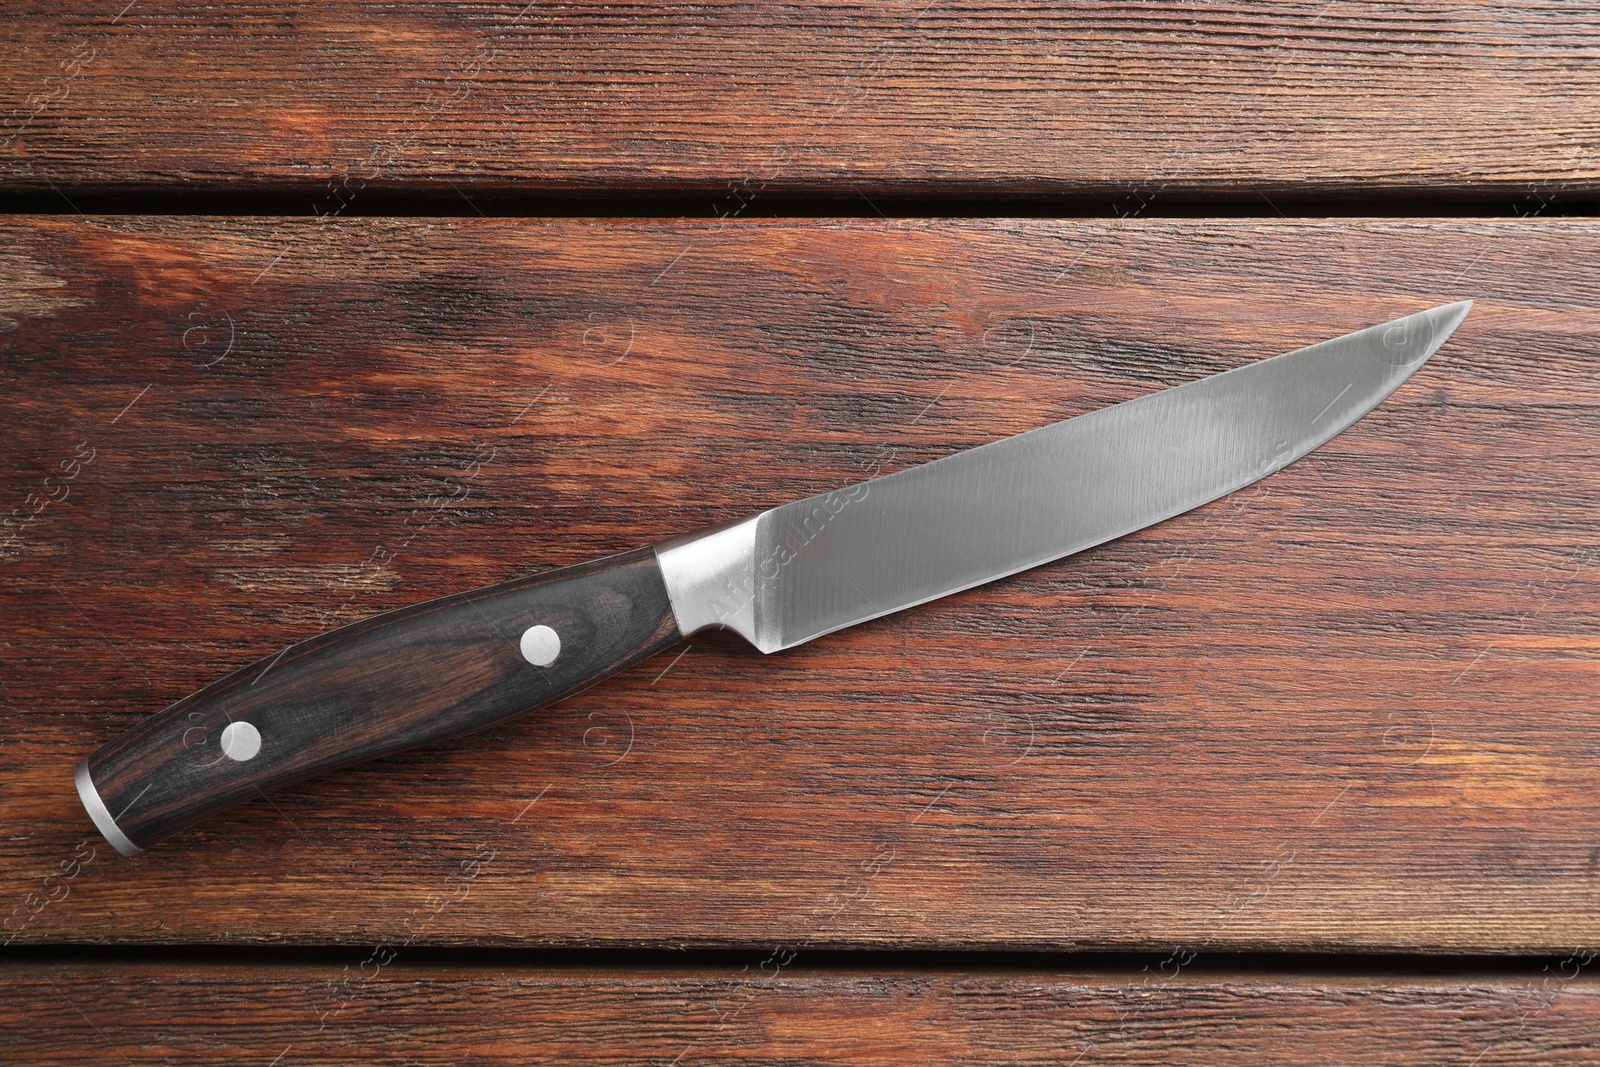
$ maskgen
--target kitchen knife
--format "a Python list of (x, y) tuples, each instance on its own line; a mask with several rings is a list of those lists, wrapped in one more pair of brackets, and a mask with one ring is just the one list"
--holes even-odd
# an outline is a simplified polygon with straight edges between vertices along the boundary
[(708, 626), (732, 628), (765, 654), (1069, 555), (1195, 508), (1281, 469), (1360, 419), (1410, 376), (1452, 333), (1472, 305), (1463, 300), (760, 513), (754, 517), (638, 550), (395, 610), (318, 635), (249, 665), (172, 705), (91, 754), (75, 770), (77, 790), (96, 826), (123, 855), (130, 855), (264, 791), (345, 766), (490, 726), (584, 689)]

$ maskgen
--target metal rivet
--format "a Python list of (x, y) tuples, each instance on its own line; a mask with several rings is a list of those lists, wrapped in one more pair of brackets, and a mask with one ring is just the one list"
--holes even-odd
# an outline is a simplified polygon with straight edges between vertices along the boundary
[(236, 721), (226, 726), (221, 733), (220, 742), (223, 753), (229, 758), (238, 762), (248, 761), (257, 755), (261, 746), (261, 735), (253, 724), (243, 721)]
[(561, 642), (557, 632), (548, 626), (540, 624), (528, 628), (521, 636), (520, 645), (521, 655), (531, 663), (540, 667), (547, 667), (555, 662), (561, 651)]

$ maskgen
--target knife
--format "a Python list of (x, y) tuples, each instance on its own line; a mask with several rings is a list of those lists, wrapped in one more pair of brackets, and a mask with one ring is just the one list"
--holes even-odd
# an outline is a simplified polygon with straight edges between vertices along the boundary
[(75, 770), (76, 790), (96, 826), (122, 855), (133, 855), (207, 817), (281, 786), (345, 766), (478, 730), (565, 698), (708, 627), (726, 627), (766, 654), (1076, 553), (1212, 501), (1284, 467), (1353, 424), (1390, 394), (1443, 344), (1472, 307), (1464, 300), (1409, 316), (649, 547), (387, 612), (316, 636), (242, 668), (147, 719), (84, 759)]

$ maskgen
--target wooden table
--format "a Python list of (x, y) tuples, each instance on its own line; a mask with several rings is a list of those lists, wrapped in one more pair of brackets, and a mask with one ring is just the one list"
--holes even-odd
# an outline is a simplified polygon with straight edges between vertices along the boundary
[[(0, 812), (0, 1062), (59, 1063), (1563, 1063), (1600, 1061), (1600, 705), (1600, 305), (1600, 73), (1594, 15), (1547, 2), (972, 5), (261, 4), (71, 2), (3, 13), (0, 243)], [(1378, 411), (1303, 462), (1243, 492), (1095, 551), (768, 658), (719, 633), (511, 725), (283, 790), (127, 861), (95, 833), (71, 788), (73, 764), (106, 739), (242, 663), (337, 624), (409, 602), (622, 550), (1461, 297), (1477, 306), (1449, 345)]]

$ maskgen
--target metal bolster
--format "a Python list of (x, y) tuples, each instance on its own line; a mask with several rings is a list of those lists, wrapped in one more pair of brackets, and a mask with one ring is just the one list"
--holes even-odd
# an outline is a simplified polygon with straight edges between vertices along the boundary
[(760, 515), (660, 544), (655, 551), (680, 632), (686, 636), (705, 627), (718, 626), (734, 630), (764, 652), (774, 651), (759, 640), (757, 626), (757, 584), (756, 563), (757, 531)]
[(121, 831), (112, 815), (105, 805), (93, 783), (86, 758), (77, 765), (74, 775), (75, 783), (80, 799), (94, 823), (109, 843), (113, 845), (119, 853), (126, 857), (131, 857), (145, 851), (136, 845)]

